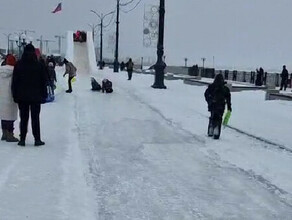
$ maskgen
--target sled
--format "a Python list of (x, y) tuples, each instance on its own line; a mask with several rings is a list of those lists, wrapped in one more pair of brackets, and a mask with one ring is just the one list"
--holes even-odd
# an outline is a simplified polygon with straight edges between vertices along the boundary
[(77, 82), (76, 81), (76, 77), (74, 77), (71, 79), (71, 83)]
[(48, 95), (46, 99), (47, 104), (49, 102), (53, 102), (55, 98), (52, 88), (49, 86), (47, 86)]
[(231, 116), (231, 111), (228, 110), (225, 114), (224, 117), (222, 125), (223, 123), (223, 126), (227, 126), (230, 118)]

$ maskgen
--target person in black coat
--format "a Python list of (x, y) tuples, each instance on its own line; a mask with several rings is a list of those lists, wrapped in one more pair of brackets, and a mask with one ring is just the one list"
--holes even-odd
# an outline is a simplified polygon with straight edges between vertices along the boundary
[(113, 91), (112, 86), (112, 82), (110, 80), (106, 79), (105, 78), (102, 82), (102, 93), (106, 92), (107, 93), (112, 93)]
[(280, 90), (282, 90), (284, 86), (284, 90), (285, 92), (287, 87), (288, 81), (288, 77), (289, 75), (288, 70), (287, 70), (285, 65), (284, 64), (283, 69), (281, 75), (281, 85)]
[(259, 71), (258, 69), (256, 70), (257, 72), (255, 85), (258, 86), (262, 86), (263, 84), (264, 71), (262, 67), (260, 67)]
[(125, 63), (122, 61), (120, 65), (120, 70), (123, 71), (124, 71), (125, 67)]
[(216, 139), (219, 139), (221, 133), (221, 129), (222, 119), (225, 109), (225, 105), (227, 104), (228, 111), (232, 111), (231, 106), (231, 94), (229, 89), (225, 84), (224, 79), (222, 74), (218, 74), (215, 78), (213, 83), (209, 85), (204, 95), (205, 95), (205, 100), (207, 101), (208, 105), (208, 111), (210, 111), (211, 115), (209, 119), (208, 132), (208, 136), (213, 136), (215, 140)]
[(36, 55), (34, 46), (32, 44), (28, 44), (24, 49), (21, 59), (15, 66), (12, 79), (12, 92), (14, 100), (18, 104), (20, 113), (20, 140), (18, 145), (25, 146), (25, 141), (27, 133), (27, 129), (29, 117), (29, 112), (31, 113), (32, 129), (35, 140), (35, 146), (40, 146), (46, 144), (41, 141), (40, 128), (40, 121), (39, 117), (41, 109), (41, 104), (44, 103), (47, 97), (47, 87), (46, 89), (47, 78), (44, 66), (38, 61)]

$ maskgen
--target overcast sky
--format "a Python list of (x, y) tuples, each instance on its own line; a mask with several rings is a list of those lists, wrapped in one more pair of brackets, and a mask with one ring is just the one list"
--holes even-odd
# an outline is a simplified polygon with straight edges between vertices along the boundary
[[(194, 63), (202, 64), (201, 57), (207, 57), (206, 64), (213, 67), (213, 55), (215, 58), (215, 67), (225, 66), (239, 68), (254, 68), (262, 65), (265, 69), (272, 68), (279, 68), (286, 63), (292, 72), (292, 33), (291, 29), (292, 17), (292, 0), (166, 0), (166, 15), (165, 48), (166, 60), (168, 64), (174, 64), (183, 65), (185, 56), (189, 59), (189, 64)], [(6, 33), (25, 28), (35, 30), (34, 39), (43, 34), (45, 38), (52, 39), (55, 34), (65, 34), (66, 30), (89, 29), (88, 23), (97, 23), (96, 16), (88, 11), (92, 10), (105, 13), (115, 9), (116, 0), (0, 0), (0, 17), (1, 47), (5, 47), (5, 36), (1, 33)], [(156, 56), (155, 49), (148, 49), (143, 47), (143, 24), (144, 4), (158, 4), (159, 0), (142, 0), (141, 4), (133, 12), (126, 14), (121, 12), (121, 21), (120, 56), (127, 57)], [(105, 51), (107, 56), (112, 57), (111, 45), (108, 47), (109, 36), (114, 33), (114, 25), (110, 25), (105, 35)], [(56, 14), (50, 13), (59, 2), (63, 2), (63, 12)], [(134, 3), (123, 9), (129, 9), (133, 7)], [(122, 3), (128, 0), (121, 0)]]

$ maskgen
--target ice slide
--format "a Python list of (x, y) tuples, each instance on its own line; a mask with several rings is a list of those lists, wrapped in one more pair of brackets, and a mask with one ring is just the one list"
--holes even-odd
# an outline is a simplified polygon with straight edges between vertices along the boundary
[(73, 39), (73, 31), (68, 31), (67, 34), (67, 44), (66, 59), (72, 62), (76, 66), (77, 70), (77, 75), (91, 75), (97, 72), (97, 67), (96, 58), (93, 39), (92, 36), (92, 32), (87, 32), (87, 38), (86, 42), (81, 43), (79, 42), (74, 42)]

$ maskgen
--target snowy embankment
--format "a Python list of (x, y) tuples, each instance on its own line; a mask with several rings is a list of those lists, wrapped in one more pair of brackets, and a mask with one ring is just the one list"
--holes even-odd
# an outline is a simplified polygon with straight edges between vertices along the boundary
[[(154, 90), (150, 86), (153, 82), (153, 76), (135, 74), (132, 81), (127, 80), (126, 72), (114, 73), (108, 69), (99, 72), (96, 78), (100, 83), (102, 78), (110, 78), (113, 82), (114, 94), (105, 94), (91, 91), (89, 75), (81, 73), (73, 85), (73, 93), (66, 94), (67, 78), (62, 78), (64, 68), (58, 68), (58, 83), (55, 102), (43, 105), (41, 116), (42, 137), (46, 145), (38, 148), (34, 147), (30, 128), (26, 148), (1, 141), (0, 154), (0, 219), (9, 220), (45, 220), (82, 219), (87, 220), (110, 219), (114, 220), (141, 219), (161, 220), (172, 219), (190, 220), (197, 219), (289, 219), (292, 214), (292, 176), (290, 169), (292, 162), (292, 155), (288, 152), (227, 128), (223, 132), (221, 140), (215, 141), (205, 136), (208, 120), (208, 115), (203, 97), (204, 87), (187, 86), (180, 81), (166, 81), (168, 90)], [(267, 131), (259, 134), (270, 140), (280, 137), (290, 138), (279, 133), (270, 135), (264, 124), (251, 122), (246, 124), (238, 119), (246, 120), (250, 110), (245, 103), (253, 106), (251, 111), (257, 111), (266, 105), (261, 92), (233, 93), (233, 112), (231, 124), (251, 132), (260, 129)], [(258, 118), (273, 117), (275, 122), (284, 123), (278, 115), (274, 116), (267, 109), (262, 117), (259, 113)], [(291, 105), (287, 103), (276, 109), (280, 115), (291, 110)], [(270, 102), (274, 107), (283, 102)]]

